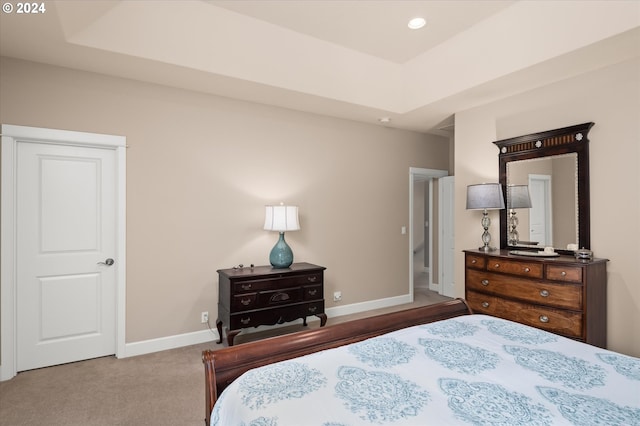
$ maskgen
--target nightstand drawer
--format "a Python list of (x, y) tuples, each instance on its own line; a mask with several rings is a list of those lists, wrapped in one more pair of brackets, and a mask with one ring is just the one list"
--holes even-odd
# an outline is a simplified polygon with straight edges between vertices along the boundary
[(543, 275), (543, 266), (539, 263), (510, 260), (494, 257), (489, 257), (487, 261), (487, 270), (501, 273), (517, 275), (530, 278), (537, 278), (542, 279)]
[(526, 279), (482, 271), (468, 270), (466, 280), (467, 288), (475, 291), (491, 293), (498, 296), (521, 300), (532, 303), (554, 307), (578, 310), (582, 310), (583, 305), (582, 294), (582, 286), (574, 284), (557, 284)]

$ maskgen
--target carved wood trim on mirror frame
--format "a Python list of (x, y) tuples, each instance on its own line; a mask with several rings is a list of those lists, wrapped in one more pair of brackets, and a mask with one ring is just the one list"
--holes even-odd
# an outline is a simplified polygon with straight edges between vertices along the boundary
[[(565, 177), (569, 175), (575, 176), (574, 190), (575, 196), (575, 211), (571, 211), (568, 204), (562, 212), (551, 212), (545, 208), (547, 216), (555, 217), (560, 224), (557, 229), (567, 234), (567, 228), (575, 228), (575, 239), (572, 234), (561, 241), (554, 241), (555, 235), (546, 234), (549, 241), (530, 241), (529, 232), (526, 233), (522, 243), (508, 245), (508, 208), (500, 211), (500, 247), (504, 249), (511, 247), (528, 250), (541, 250), (546, 246), (553, 246), (558, 253), (573, 254), (568, 248), (566, 242), (577, 244), (579, 248), (590, 248), (590, 217), (588, 132), (595, 123), (590, 122), (581, 124), (492, 142), (499, 147), (499, 181), (502, 185), (504, 196), (507, 201), (507, 184), (524, 184), (509, 179), (509, 169), (514, 171), (525, 165), (523, 174), (528, 176), (529, 183), (533, 177), (547, 178), (550, 183), (551, 193), (554, 185), (572, 186), (570, 180)], [(535, 175), (526, 171), (527, 164), (545, 161), (557, 161), (565, 159), (564, 165), (555, 167), (560, 171), (547, 175)], [(568, 197), (558, 197), (556, 204), (560, 206)], [(572, 168), (575, 163), (575, 170), (567, 169), (567, 159)], [(548, 205), (552, 205), (553, 197), (549, 197)], [(527, 230), (532, 228), (531, 223), (526, 223)], [(562, 223), (568, 218), (569, 225)], [(528, 212), (523, 212), (526, 216), (528, 221)], [(553, 170), (553, 164), (547, 168)], [(552, 229), (553, 225), (549, 224), (548, 228)], [(532, 202), (536, 202), (533, 195)]]

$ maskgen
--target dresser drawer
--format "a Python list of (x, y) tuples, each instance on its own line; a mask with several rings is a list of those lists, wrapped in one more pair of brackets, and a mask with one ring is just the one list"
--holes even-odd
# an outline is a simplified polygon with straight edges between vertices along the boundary
[(466, 254), (465, 259), (465, 263), (466, 267), (471, 268), (480, 269), (484, 269), (486, 265), (486, 257), (481, 256), (477, 256), (470, 254)]
[(583, 305), (582, 294), (582, 286), (575, 284), (561, 284), (538, 281), (481, 271), (471, 270), (467, 270), (466, 283), (467, 288), (475, 291), (491, 293), (500, 296), (518, 299), (524, 301), (553, 307), (577, 310), (582, 310)]
[(494, 257), (489, 257), (487, 260), (487, 270), (497, 272), (522, 276), (525, 277), (543, 279), (543, 266), (541, 263), (511, 260)]
[(303, 300), (307, 301), (311, 300), (322, 299), (323, 297), (323, 288), (322, 284), (317, 285), (303, 286)]
[(260, 325), (272, 325), (292, 321), (296, 319), (314, 315), (324, 312), (324, 301), (315, 301), (317, 302), (302, 303), (275, 308), (257, 310), (237, 313), (230, 315), (230, 329), (236, 329), (252, 327), (256, 327)]
[(309, 284), (321, 284), (323, 274), (320, 272), (287, 277), (278, 277), (276, 276), (272, 278), (253, 280), (245, 280), (232, 282), (232, 292), (236, 294), (264, 290), (282, 289)]
[(583, 321), (583, 317), (581, 312), (559, 310), (503, 299), (492, 295), (479, 293), (472, 291), (467, 291), (466, 298), (470, 306), (475, 313), (481, 313), (495, 316), (514, 321), (566, 336), (574, 338), (582, 339)]
[(480, 313), (488, 315), (496, 315), (496, 311), (497, 303), (498, 298), (494, 295), (483, 293), (478, 293), (467, 289), (466, 292), (465, 298), (468, 304), (475, 313)]
[(550, 280), (568, 282), (581, 283), (583, 279), (583, 269), (580, 267), (576, 267), (565, 265), (546, 265), (546, 278)]
[(258, 292), (256, 304), (257, 308), (271, 307), (286, 304), (294, 303), (302, 301), (302, 296), (303, 292), (301, 287), (294, 287), (296, 288), (291, 288), (279, 290), (267, 291)]
[(239, 311), (252, 310), (256, 308), (257, 293), (246, 293), (233, 296), (231, 300), (231, 305), (232, 311)]

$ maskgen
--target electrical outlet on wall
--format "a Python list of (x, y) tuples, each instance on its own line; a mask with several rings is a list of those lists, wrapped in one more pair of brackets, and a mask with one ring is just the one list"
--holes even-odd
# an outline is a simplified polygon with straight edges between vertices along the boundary
[(333, 297), (334, 302), (341, 301), (342, 296), (341, 291), (335, 291)]
[(208, 312), (204, 311), (206, 312), (201, 312), (201, 323), (208, 323), (209, 317), (209, 316)]

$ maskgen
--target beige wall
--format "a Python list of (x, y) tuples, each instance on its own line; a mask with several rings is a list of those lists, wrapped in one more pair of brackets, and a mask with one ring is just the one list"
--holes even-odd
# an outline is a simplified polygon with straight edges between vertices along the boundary
[[(213, 323), (217, 315), (217, 270), (240, 264), (268, 264), (268, 254), (278, 235), (262, 230), (264, 205), (282, 201), (300, 206), (301, 231), (286, 234), (296, 259), (327, 266), (325, 295), (341, 289), (343, 296), (342, 305), (408, 294), (409, 284), (408, 234), (401, 235), (401, 226), (409, 226), (409, 167), (448, 169), (449, 145), (445, 138), (320, 116), (89, 73), (0, 58), (0, 123), (123, 135), (127, 137), (127, 273), (126, 342), (133, 342), (201, 330), (200, 311), (209, 311)], [(336, 306), (330, 296), (326, 307)]]
[[(640, 357), (640, 265), (637, 247), (640, 236), (639, 220), (640, 212), (640, 60), (633, 60), (583, 75), (501, 101), (456, 114), (455, 163), (456, 187), (456, 205), (464, 206), (466, 185), (486, 181), (498, 181), (498, 152), (491, 141), (592, 121), (596, 123), (589, 133), (590, 143), (591, 247), (597, 257), (608, 258), (608, 345), (611, 349)], [(461, 297), (464, 292), (464, 271), (462, 249), (478, 246), (481, 232), (478, 213), (456, 209), (456, 293)], [(492, 212), (492, 236), (498, 237), (498, 216)]]

